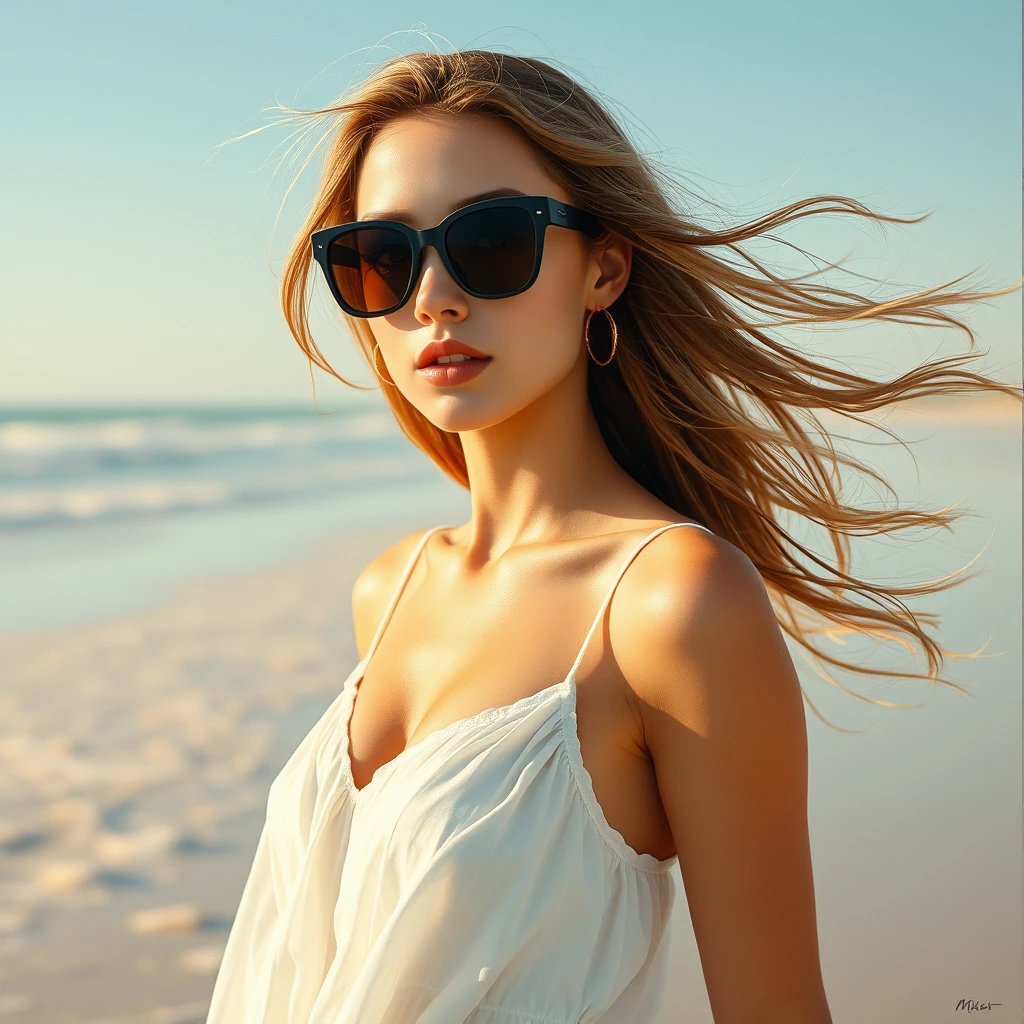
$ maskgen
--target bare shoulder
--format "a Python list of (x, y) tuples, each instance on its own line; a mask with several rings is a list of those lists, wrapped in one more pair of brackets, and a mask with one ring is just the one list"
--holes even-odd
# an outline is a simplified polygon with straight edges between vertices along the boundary
[(653, 540), (630, 586), (615, 641), (617, 660), (636, 697), (663, 807), (673, 835), (714, 1019), (722, 1022), (798, 1020), (826, 1024), (830, 1019), (820, 968), (807, 813), (807, 733), (801, 686), (764, 582), (746, 553), (727, 541), (697, 530), (674, 530)]
[(358, 657), (364, 657), (401, 575), (417, 545), (428, 530), (421, 530), (408, 535), (387, 548), (368, 563), (354, 581), (351, 593), (351, 607)]
[[(623, 630), (616, 638), (616, 654), (628, 682), (639, 698), (654, 707), (667, 706), (678, 714), (682, 702), (696, 699), (702, 704), (709, 695), (702, 690), (713, 681), (716, 698), (748, 699), (745, 691), (760, 674), (757, 670), (773, 659), (790, 662), (788, 651), (763, 579), (747, 553), (727, 540), (699, 529), (677, 529), (658, 536), (640, 554), (620, 585), (627, 593), (623, 605)], [(742, 671), (744, 657), (753, 671), (749, 674)]]

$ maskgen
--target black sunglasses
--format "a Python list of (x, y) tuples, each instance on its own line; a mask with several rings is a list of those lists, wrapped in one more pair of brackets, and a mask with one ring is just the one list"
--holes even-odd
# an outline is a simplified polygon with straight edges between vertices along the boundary
[(334, 298), (346, 313), (358, 317), (377, 317), (395, 312), (408, 301), (419, 278), (424, 247), (434, 246), (449, 274), (462, 290), (474, 297), (492, 299), (510, 297), (528, 289), (537, 279), (541, 264), (546, 226), (551, 225), (568, 228), (596, 238), (603, 230), (601, 223), (590, 213), (544, 196), (513, 196), (480, 201), (455, 211), (434, 228), (417, 230), (399, 222), (382, 220), (358, 221), (319, 230), (311, 234), (312, 251), (327, 280)]

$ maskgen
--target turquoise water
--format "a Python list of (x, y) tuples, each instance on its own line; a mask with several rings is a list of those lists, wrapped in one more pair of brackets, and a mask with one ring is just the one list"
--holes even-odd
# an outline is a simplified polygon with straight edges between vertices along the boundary
[(363, 526), (405, 522), (413, 512), (427, 524), (464, 512), (469, 498), (401, 435), (388, 410), (357, 406), (325, 417), (307, 408), (38, 410), (0, 413), (0, 631), (36, 630), (103, 617), (159, 600), (175, 582), (270, 564), (300, 554), (320, 537)]

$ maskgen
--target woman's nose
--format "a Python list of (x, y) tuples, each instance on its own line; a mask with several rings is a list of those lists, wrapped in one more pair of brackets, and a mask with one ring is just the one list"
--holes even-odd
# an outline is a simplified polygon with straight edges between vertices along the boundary
[(463, 319), (468, 313), (467, 297), (448, 272), (436, 249), (429, 245), (424, 249), (422, 272), (415, 293), (415, 310), (417, 319), (424, 323), (445, 319)]

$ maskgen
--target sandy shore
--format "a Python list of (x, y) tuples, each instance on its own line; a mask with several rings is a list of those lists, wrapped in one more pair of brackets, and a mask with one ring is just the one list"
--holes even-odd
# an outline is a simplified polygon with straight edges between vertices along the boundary
[[(263, 820), (266, 792), (277, 770), (334, 696), (356, 660), (349, 595), (356, 575), (373, 556), (417, 526), (413, 524), (333, 537), (302, 560), (273, 568), (188, 583), (155, 608), (60, 629), (0, 636), (0, 1022), (43, 1024), (199, 1024), (204, 1021), (213, 980)], [(950, 628), (971, 629), (953, 644), (967, 649), (995, 630), (997, 648), (1011, 652), (1005, 664), (992, 662), (988, 694), (1014, 694), (1012, 707), (989, 697), (966, 710), (958, 705), (947, 735), (936, 725), (912, 735), (910, 719), (889, 722), (865, 761), (862, 746), (821, 737), (813, 724), (812, 822), (827, 976), (839, 1009), (873, 1006), (855, 1019), (909, 1020), (923, 1007), (953, 1006), (964, 989), (1014, 1005), (1019, 962), (1019, 919), (1011, 931), (999, 916), (1008, 886), (1019, 883), (1019, 847), (989, 836), (992, 822), (1019, 822), (1019, 778), (1003, 761), (1019, 764), (1019, 661), (1012, 656), (1019, 632), (1019, 402), (999, 399), (938, 407), (924, 402), (899, 414), (917, 433), (937, 435), (923, 448), (925, 465), (956, 494), (963, 491), (1001, 532), (1000, 579), (990, 578), (951, 604)], [(688, 918), (680, 918), (678, 969), (666, 1022), (684, 1004), (688, 1021), (710, 1020)], [(947, 859), (956, 851), (968, 868), (959, 878), (999, 880), (992, 894), (974, 892), (961, 909), (956, 885), (922, 876), (939, 836)], [(875, 875), (854, 889), (849, 880), (873, 850), (877, 864), (887, 864), (897, 850), (914, 851), (912, 872), (882, 885)], [(909, 903), (905, 919), (916, 923), (912, 942), (883, 941), (864, 905), (884, 921), (897, 898)], [(849, 782), (888, 764), (888, 778), (904, 779), (911, 765), (925, 766), (928, 783), (853, 787)], [(901, 977), (867, 989), (858, 980), (903, 957), (910, 946), (919, 960)], [(948, 780), (940, 777), (952, 747), (973, 751)], [(886, 822), (914, 818), (913, 834), (887, 835)], [(948, 831), (977, 810), (986, 825)], [(975, 942), (972, 921), (989, 920), (986, 942)], [(932, 799), (933, 830), (918, 798), (926, 788)], [(867, 952), (877, 959), (853, 971), (847, 961)], [(884, 989), (889, 1012), (882, 1016), (873, 1001)], [(916, 572), (924, 552), (911, 552), (906, 566)], [(954, 980), (942, 965), (968, 963)], [(960, 775), (970, 769), (970, 784), (958, 798)], [(943, 927), (923, 924), (940, 907)], [(892, 793), (893, 807), (879, 809), (880, 794)], [(1012, 777), (1013, 793), (998, 787)]]
[(263, 818), (267, 787), (281, 764), (330, 701), (356, 658), (349, 601), (352, 582), (363, 564), (409, 530), (392, 529), (337, 537), (300, 562), (258, 572), (188, 583), (158, 608), (57, 631), (0, 635), (0, 1019), (37, 1024), (182, 1024), (204, 1020), (213, 979)]

